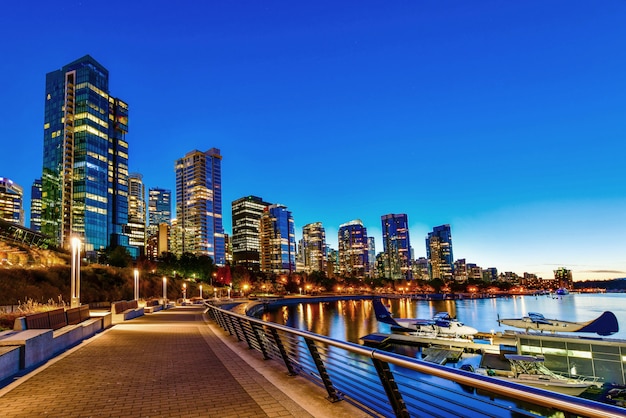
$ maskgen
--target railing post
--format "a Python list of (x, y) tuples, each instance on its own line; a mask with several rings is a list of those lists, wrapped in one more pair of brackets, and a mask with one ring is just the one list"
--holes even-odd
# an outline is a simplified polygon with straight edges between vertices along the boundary
[(249, 338), (249, 337), (244, 328), (241, 318), (237, 317), (237, 323), (241, 332), (242, 333), (245, 340), (248, 345), (249, 349), (253, 349), (253, 347)]
[(254, 323), (250, 323), (250, 325), (252, 329), (263, 356), (263, 359), (266, 360), (270, 359), (270, 357), (267, 352), (265, 345), (262, 339), (261, 334), (260, 326)]
[(269, 328), (275, 343), (287, 368), (289, 376), (293, 376), (297, 374), (293, 368), (293, 367), (278, 333), (275, 328)]
[(228, 324), (229, 330), (231, 334), (231, 335), (235, 335), (239, 341), (243, 341), (242, 340), (237, 329), (237, 327), (234, 323), (235, 319), (230, 315), (226, 315), (225, 317)]
[(372, 361), (378, 374), (379, 378), (394, 411), (396, 417), (409, 418), (409, 414), (401, 394), (396, 384), (395, 379), (387, 363), (373, 358)]
[(316, 346), (314, 341), (307, 338), (304, 338), (313, 360), (314, 361), (320, 376), (329, 395), (327, 399), (333, 403), (342, 400), (338, 397), (337, 392), (332, 383), (323, 363)]

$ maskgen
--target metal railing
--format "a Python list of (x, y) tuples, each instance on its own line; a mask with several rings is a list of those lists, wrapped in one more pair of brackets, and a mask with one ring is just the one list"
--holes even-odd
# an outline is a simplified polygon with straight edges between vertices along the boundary
[(316, 334), (238, 314), (207, 303), (207, 315), (222, 328), (250, 348), (260, 352), (265, 360), (274, 359), (283, 362), (289, 375), (297, 374), (308, 378), (325, 389), (330, 402), (346, 400), (363, 409), (373, 416), (398, 417), (462, 417), (473, 416), (496, 417), (534, 417), (539, 416), (562, 417), (626, 417), (626, 409), (580, 398), (573, 397), (425, 362), (400, 355), (347, 342), (340, 341)]

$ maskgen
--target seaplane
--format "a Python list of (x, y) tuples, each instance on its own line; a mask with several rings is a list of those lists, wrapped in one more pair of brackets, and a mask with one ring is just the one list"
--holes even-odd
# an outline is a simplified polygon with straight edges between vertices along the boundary
[(605, 336), (611, 335), (619, 331), (619, 325), (616, 317), (611, 311), (606, 311), (596, 319), (583, 322), (574, 322), (555, 319), (546, 319), (543, 314), (534, 312), (529, 312), (527, 316), (520, 318), (501, 319), (498, 314), (498, 323), (513, 327), (525, 329), (527, 331), (554, 332), (578, 332), (597, 333), (598, 335)]
[(466, 325), (453, 318), (446, 312), (439, 312), (430, 319), (404, 318), (394, 318), (389, 311), (378, 298), (373, 298), (373, 304), (377, 320), (383, 323), (389, 324), (402, 331), (438, 336), (451, 337), (463, 337), (475, 335), (478, 331), (474, 328)]

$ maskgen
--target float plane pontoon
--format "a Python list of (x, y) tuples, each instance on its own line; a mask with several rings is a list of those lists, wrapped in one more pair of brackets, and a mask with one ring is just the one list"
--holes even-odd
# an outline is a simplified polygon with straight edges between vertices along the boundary
[(439, 312), (431, 319), (401, 318), (393, 318), (389, 311), (382, 303), (380, 299), (374, 297), (373, 304), (377, 320), (391, 325), (409, 332), (415, 332), (429, 334), (433, 334), (437, 336), (454, 337), (470, 336), (479, 332), (474, 328), (467, 326), (455, 319), (451, 318), (447, 312)]
[(571, 332), (582, 332), (597, 333), (598, 335), (605, 336), (611, 335), (619, 331), (618, 321), (615, 315), (609, 311), (605, 311), (602, 315), (595, 319), (584, 322), (576, 322), (564, 321), (556, 319), (547, 319), (541, 313), (529, 312), (527, 316), (520, 318), (498, 319), (498, 323), (513, 327), (526, 329), (526, 331)]

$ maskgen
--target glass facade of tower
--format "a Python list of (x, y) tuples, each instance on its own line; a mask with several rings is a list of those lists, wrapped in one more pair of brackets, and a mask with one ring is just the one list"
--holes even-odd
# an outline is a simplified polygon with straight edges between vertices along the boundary
[(307, 273), (314, 271), (325, 272), (326, 256), (325, 251), (326, 247), (325, 236), (325, 230), (323, 227), (321, 222), (307, 224), (303, 227), (302, 244), (302, 248), (301, 250), (303, 257), (304, 268)]
[(162, 223), (171, 224), (171, 216), (172, 212), (171, 205), (171, 190), (159, 188), (149, 188), (149, 205), (148, 209), (149, 223), (149, 235), (152, 236), (157, 234), (159, 230), (159, 225)]
[(37, 231), (41, 231), (41, 204), (42, 190), (41, 179), (36, 179), (33, 183), (31, 187), (31, 193), (30, 216), (30, 229)]
[(222, 158), (219, 149), (213, 148), (205, 152), (195, 150), (188, 153), (176, 162), (176, 212), (178, 225), (180, 233), (180, 242), (176, 244), (182, 253), (188, 252), (198, 255), (206, 255), (211, 257), (216, 265), (225, 265), (225, 249), (224, 232), (222, 224), (221, 164)]
[(453, 276), (453, 260), (452, 241), (450, 225), (446, 224), (433, 228), (433, 232), (429, 233), (426, 239), (426, 247), (429, 266), (429, 271), (430, 279), (452, 280)]
[(233, 264), (244, 266), (250, 270), (255, 271), (260, 271), (260, 220), (264, 212), (264, 209), (272, 204), (262, 200), (262, 198), (255, 196), (246, 196), (232, 202), (231, 206), (232, 210), (232, 232), (231, 243), (233, 259)]
[(18, 185), (11, 180), (7, 178), (0, 177), (0, 219), (4, 220), (4, 221), (19, 225), (24, 226), (23, 194), (23, 190), (21, 186)]
[(291, 213), (284, 205), (271, 205), (266, 207), (260, 221), (261, 269), (263, 272), (274, 273), (287, 273), (295, 271), (295, 258), (296, 254), (295, 229), (293, 218)]
[(360, 220), (355, 220), (350, 222), (340, 225), (338, 236), (339, 258), (340, 274), (345, 276), (362, 279), (368, 277), (370, 269), (369, 266), (368, 243), (367, 231)]
[(46, 75), (44, 127), (44, 153), (42, 179), (42, 232), (54, 238), (58, 245), (68, 249), (71, 235), (82, 237), (88, 257), (109, 246), (121, 245), (128, 247), (128, 237), (123, 233), (128, 217), (128, 145), (124, 139), (128, 129), (128, 107), (126, 103), (109, 95), (108, 84), (109, 71), (88, 55)]
[(384, 258), (384, 277), (388, 279), (397, 280), (408, 279), (412, 279), (411, 269), (410, 244), (408, 224), (408, 219), (406, 214), (390, 214), (381, 216)]
[(129, 250), (133, 258), (137, 258), (145, 254), (146, 238), (146, 220), (145, 191), (142, 174), (132, 173), (129, 176), (129, 182), (128, 186), (129, 192), (129, 206), (127, 230), (129, 237)]

